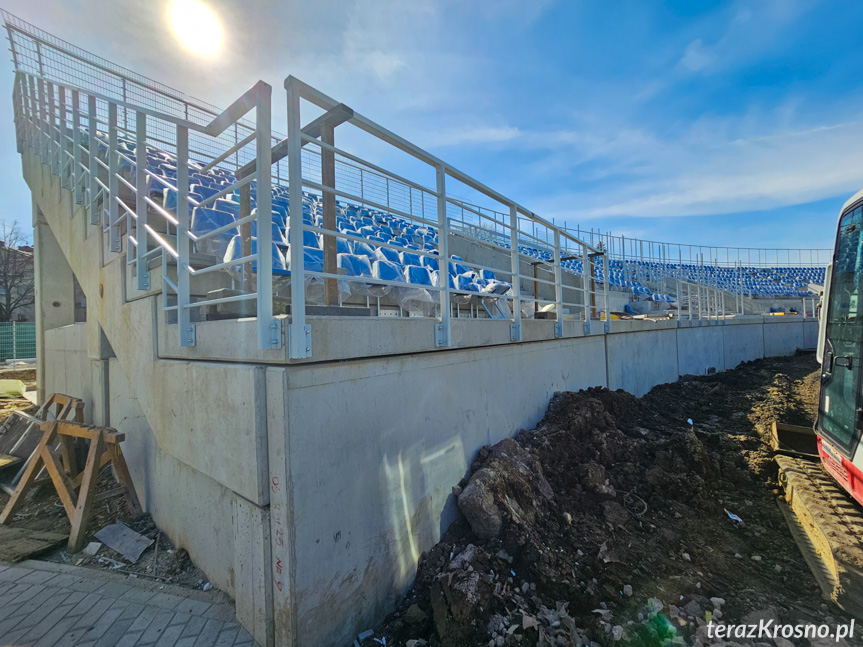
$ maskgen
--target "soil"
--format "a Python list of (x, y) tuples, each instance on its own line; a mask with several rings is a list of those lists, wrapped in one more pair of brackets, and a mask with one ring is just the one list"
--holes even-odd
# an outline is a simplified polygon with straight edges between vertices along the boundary
[[(108, 525), (121, 521), (129, 528), (155, 541), (133, 565), (121, 555), (103, 544), (96, 556), (88, 557), (82, 553), (69, 555), (64, 547), (37, 558), (48, 561), (61, 562), (102, 570), (111, 570), (115, 572), (190, 588), (210, 588), (205, 575), (192, 563), (186, 550), (176, 548), (159, 530), (149, 514), (133, 516), (127, 506), (123, 497), (114, 497), (94, 505), (91, 519), (87, 526), (89, 533), (86, 542), (97, 541), (93, 534)], [(55, 491), (49, 486), (43, 486), (35, 491), (9, 523), (10, 526), (69, 534), (70, 527), (65, 511)], [(97, 494), (115, 489), (117, 485), (112, 476), (110, 467), (105, 467), (100, 474), (96, 486)], [(10, 498), (0, 489), (0, 510), (4, 507)]]
[(784, 623), (837, 623), (850, 621), (836, 606), (827, 606), (791, 535), (776, 502), (780, 490), (767, 436), (773, 420), (811, 426), (817, 411), (818, 365), (812, 353), (747, 362), (734, 370), (659, 386), (640, 399), (621, 391), (598, 389), (556, 394), (538, 427), (482, 449), (471, 466), (470, 475), (453, 489), (464, 518), (452, 525), (436, 546), (422, 555), (415, 585), (394, 613), (362, 645), (463, 647), (492, 646), (710, 644), (706, 624), (721, 619), (729, 624), (770, 619)]

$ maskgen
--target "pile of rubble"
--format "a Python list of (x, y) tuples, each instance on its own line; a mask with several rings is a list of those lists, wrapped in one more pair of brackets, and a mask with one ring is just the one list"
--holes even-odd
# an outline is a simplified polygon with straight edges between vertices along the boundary
[[(758, 435), (762, 406), (775, 407), (770, 390), (778, 383), (799, 384), (816, 367), (810, 356), (764, 361), (731, 372), (660, 387), (644, 399), (602, 389), (556, 394), (538, 427), (480, 450), (468, 477), (452, 489), (464, 519), (453, 525), (435, 547), (421, 557), (416, 583), (398, 610), (360, 644), (443, 647), (710, 644), (713, 624), (767, 618), (790, 623), (839, 621), (842, 613), (821, 603), (818, 587), (796, 548), (774, 499), (778, 493), (769, 450)], [(697, 419), (663, 419), (663, 412), (687, 406), (682, 396), (691, 397)], [(743, 396), (740, 383), (748, 381), (751, 387)], [(725, 412), (706, 421), (707, 411)], [(777, 362), (787, 373), (776, 376)]]

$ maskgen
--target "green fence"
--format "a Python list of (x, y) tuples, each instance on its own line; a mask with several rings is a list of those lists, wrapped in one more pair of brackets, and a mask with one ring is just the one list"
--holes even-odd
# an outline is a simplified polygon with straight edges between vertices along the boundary
[(0, 322), (0, 361), (11, 359), (28, 359), (36, 357), (35, 322)]

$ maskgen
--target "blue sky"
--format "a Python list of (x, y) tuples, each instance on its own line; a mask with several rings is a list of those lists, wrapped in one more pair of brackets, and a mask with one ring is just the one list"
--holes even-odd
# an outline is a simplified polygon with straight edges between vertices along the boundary
[[(292, 73), (551, 220), (649, 239), (712, 245), (783, 247), (830, 247), (841, 203), (863, 186), (859, 147), (863, 137), (863, 86), (858, 82), (863, 45), (855, 27), (863, 20), (863, 3), (786, 1), (749, 2), (601, 2), (498, 0), (408, 2), (403, 0), (286, 2), (209, 2), (227, 27), (225, 47), (218, 56), (205, 60), (179, 49), (166, 23), (167, 0), (90, 1), (38, 0), (6, 0), (6, 10), (94, 53), (222, 107), (260, 78), (273, 85), (275, 128), (285, 132), (282, 79)], [(10, 99), (0, 100), (0, 161), (8, 171), (0, 179), (9, 219), (29, 220), (30, 202), (14, 147)], [(11, 62), (7, 62), (0, 92), (11, 94)]]

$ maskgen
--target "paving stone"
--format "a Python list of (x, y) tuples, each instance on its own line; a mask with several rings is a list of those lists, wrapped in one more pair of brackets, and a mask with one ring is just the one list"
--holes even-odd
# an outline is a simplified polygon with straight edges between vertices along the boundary
[(128, 591), (122, 595), (120, 599), (127, 600), (131, 602), (135, 602), (145, 604), (147, 604), (156, 594), (153, 592), (142, 589), (130, 587)]
[(119, 582), (106, 582), (105, 584), (94, 592), (99, 595), (109, 599), (116, 600), (133, 588)]
[(127, 635), (129, 628), (134, 620), (134, 618), (121, 618), (112, 624), (96, 643), (95, 647), (113, 647), (120, 642), (121, 638)]
[(138, 640), (142, 634), (142, 632), (128, 632), (119, 639), (114, 647), (131, 647), (136, 644)]
[(207, 624), (208, 620), (207, 618), (199, 617), (192, 617), (187, 623), (185, 628), (181, 635), (184, 636), (197, 636), (202, 631), (203, 627)]
[(141, 640), (141, 644), (154, 643), (158, 641), (161, 636), (163, 631), (167, 628), (173, 615), (173, 612), (161, 609), (159, 611), (150, 624), (145, 630)]
[(0, 581), (16, 581), (32, 572), (32, 570), (18, 567), (11, 566), (0, 573)]
[(235, 622), (236, 618), (234, 609), (225, 605), (212, 605), (203, 615), (206, 617), (219, 620), (223, 622)]
[(4, 604), (0, 614), (0, 645), (27, 645), (31, 647), (216, 647), (256, 647), (251, 637), (237, 622), (233, 607), (222, 603), (212, 604), (200, 599), (168, 591), (152, 591), (152, 587), (142, 583), (136, 586), (119, 579), (93, 575), (82, 568), (80, 575), (68, 572), (68, 567), (49, 565), (31, 568), (0, 564), (0, 599)]
[(215, 643), (223, 624), (220, 620), (211, 619), (207, 621), (200, 633), (198, 639), (195, 643), (195, 647), (212, 647)]
[[(213, 605), (203, 601), (186, 598), (180, 603), (176, 607), (175, 611), (188, 614), (195, 616), (204, 616), (209, 609), (214, 606), (224, 606), (222, 605)], [(230, 613), (234, 613), (232, 609)]]
[(57, 574), (46, 571), (34, 570), (17, 580), (18, 583), (35, 584), (43, 584), (55, 578)]
[(220, 633), (215, 643), (214, 647), (232, 647), (234, 643), (238, 633), (238, 629), (229, 629)]
[(144, 607), (133, 623), (129, 630), (133, 632), (139, 631), (143, 633), (147, 628), (155, 616), (159, 613), (160, 609), (153, 607)]
[(155, 647), (173, 647), (176, 642), (179, 638), (184, 625), (174, 625), (168, 627), (164, 630), (160, 639), (156, 642)]

